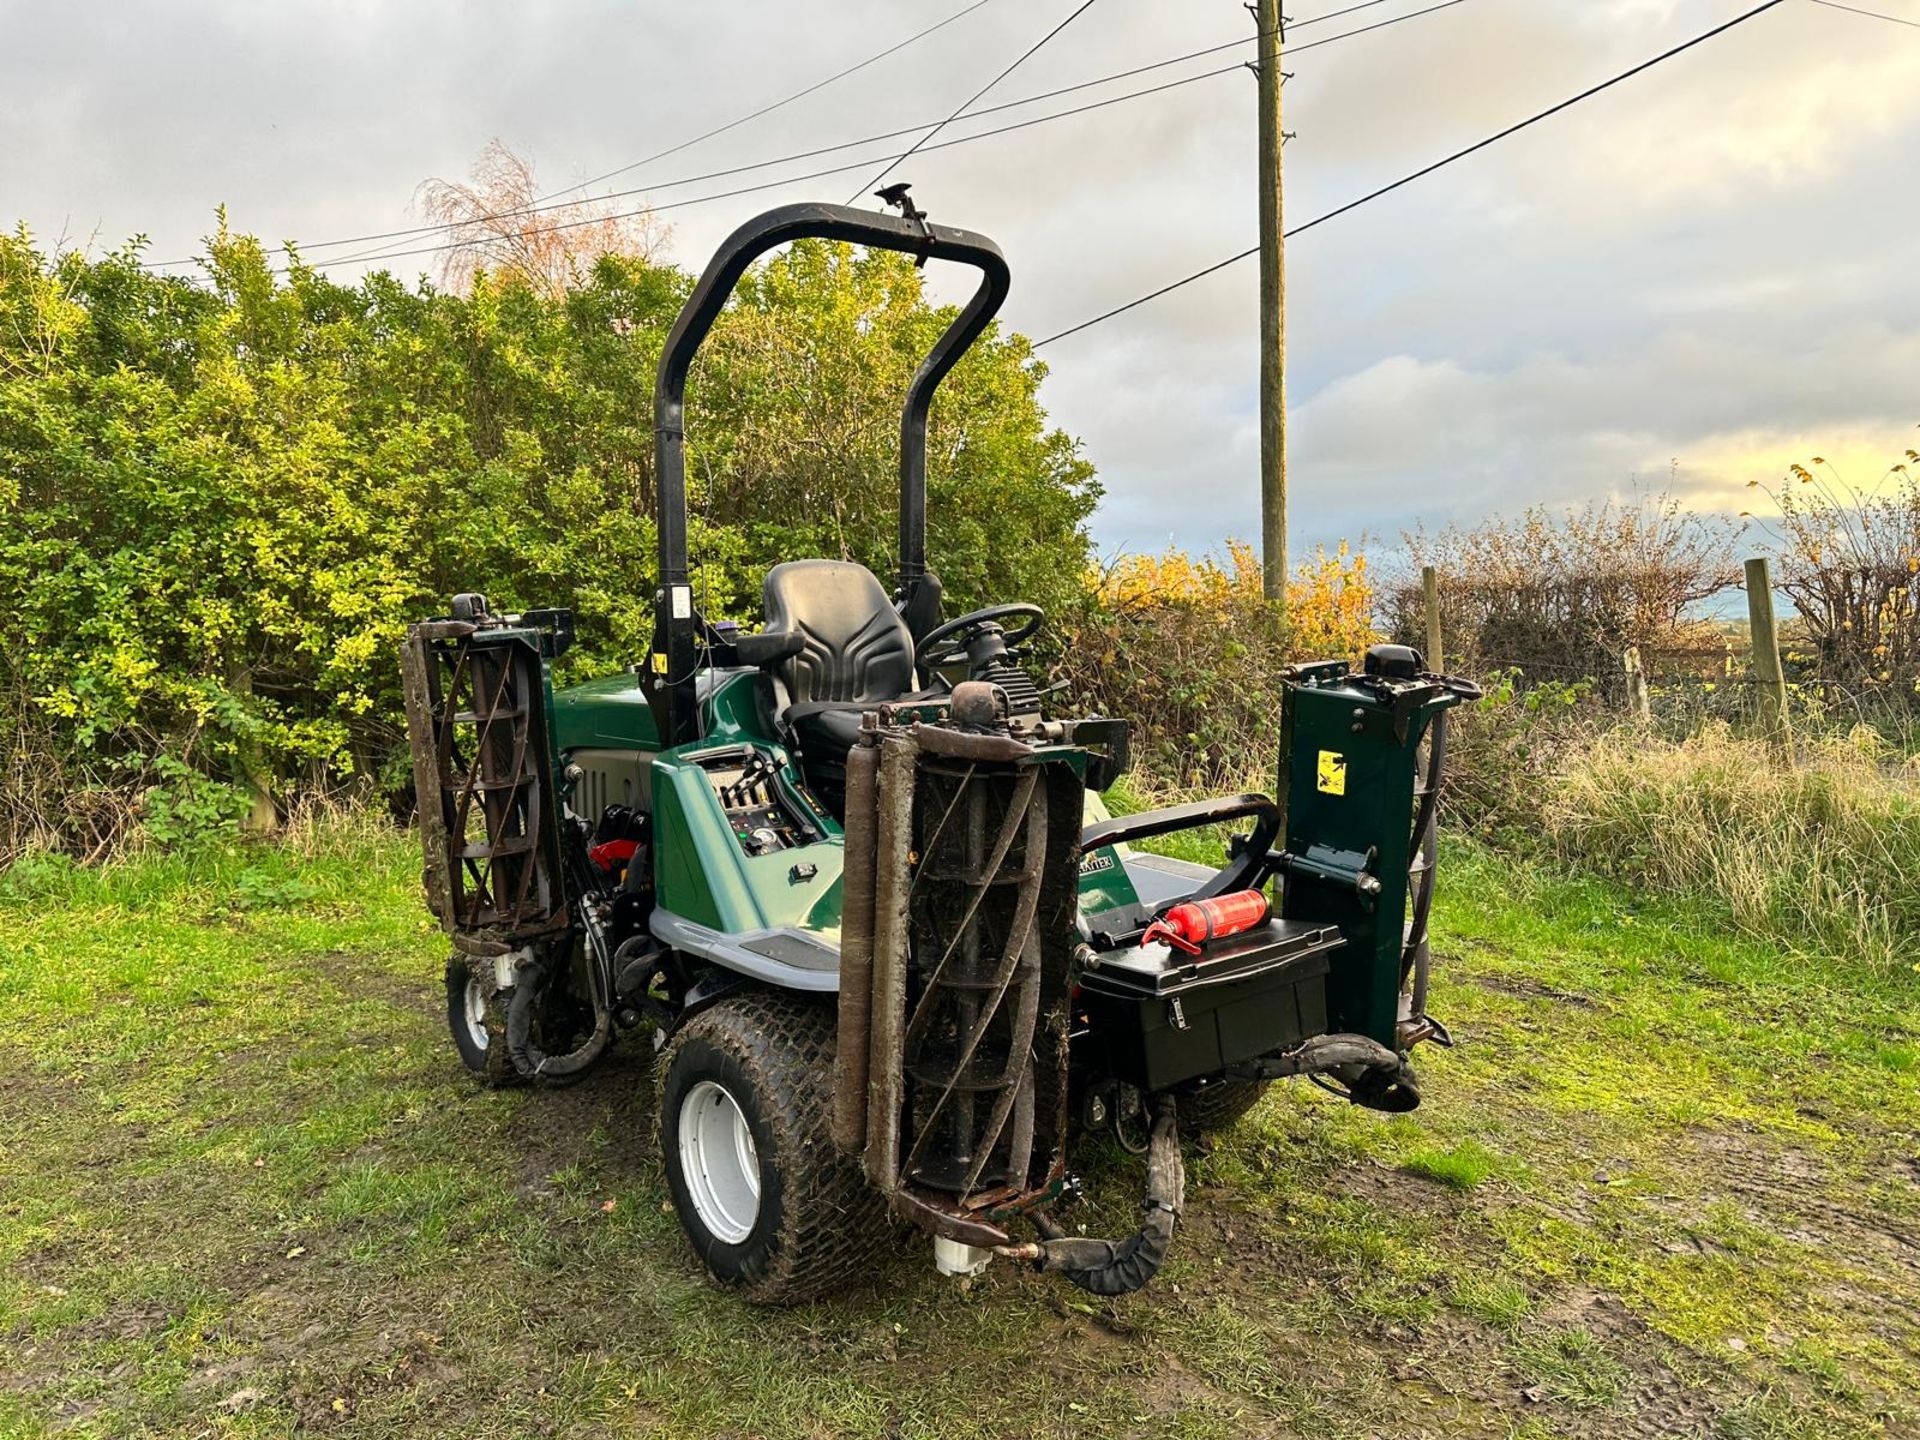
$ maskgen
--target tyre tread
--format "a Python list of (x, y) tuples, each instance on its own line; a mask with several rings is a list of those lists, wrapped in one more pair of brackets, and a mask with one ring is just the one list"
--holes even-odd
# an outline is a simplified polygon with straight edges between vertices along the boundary
[[(688, 1021), (663, 1051), (660, 1092), (665, 1102), (665, 1076), (684, 1047), (697, 1038), (731, 1054), (750, 1079), (780, 1152), (782, 1195), (780, 1222), (765, 1271), (738, 1284), (743, 1297), (760, 1304), (796, 1304), (846, 1286), (865, 1272), (891, 1229), (883, 1199), (868, 1185), (858, 1163), (840, 1154), (831, 1137), (831, 1080), (836, 1042), (833, 1009), (819, 1002), (767, 990), (728, 999)], [(659, 1133), (667, 1134), (664, 1113)]]
[(1255, 1107), (1272, 1083), (1268, 1080), (1229, 1078), (1216, 1081), (1200, 1089), (1177, 1096), (1178, 1118), (1182, 1134), (1196, 1137), (1230, 1128)]

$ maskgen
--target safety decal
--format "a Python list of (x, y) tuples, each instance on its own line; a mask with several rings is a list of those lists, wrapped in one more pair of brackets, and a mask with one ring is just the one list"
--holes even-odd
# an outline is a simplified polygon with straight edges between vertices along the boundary
[(1317, 778), (1317, 788), (1319, 792), (1343, 797), (1346, 790), (1347, 761), (1344, 755), (1323, 750), (1318, 753)]

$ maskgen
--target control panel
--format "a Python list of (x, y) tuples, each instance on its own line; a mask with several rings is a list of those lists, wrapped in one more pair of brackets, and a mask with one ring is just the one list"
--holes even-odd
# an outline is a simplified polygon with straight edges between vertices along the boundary
[(748, 856), (767, 855), (806, 843), (814, 838), (812, 827), (795, 813), (781, 793), (782, 763), (772, 752), (743, 748), (701, 758), (701, 762), (738, 844)]

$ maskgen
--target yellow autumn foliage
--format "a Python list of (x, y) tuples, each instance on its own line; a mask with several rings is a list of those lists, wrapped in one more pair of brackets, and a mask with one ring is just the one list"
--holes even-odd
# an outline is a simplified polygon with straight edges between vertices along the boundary
[[(1122, 616), (1138, 617), (1170, 605), (1210, 615), (1223, 625), (1264, 608), (1261, 562), (1252, 544), (1229, 539), (1224, 562), (1208, 554), (1197, 558), (1175, 546), (1156, 554), (1127, 555), (1094, 579), (1102, 606)], [(1299, 563), (1287, 585), (1286, 648), (1291, 658), (1355, 658), (1380, 638), (1373, 623), (1374, 595), (1365, 557), (1343, 540), (1333, 552), (1318, 547), (1313, 558)]]
[(1059, 672), (1087, 708), (1131, 720), (1136, 756), (1143, 769), (1182, 786), (1241, 785), (1270, 767), (1278, 738), (1279, 670), (1292, 660), (1355, 659), (1375, 640), (1372, 585), (1364, 557), (1344, 544), (1301, 563), (1289, 583), (1285, 616), (1264, 598), (1260, 562), (1252, 546), (1231, 540), (1222, 558), (1173, 548), (1154, 554), (1127, 556), (1088, 577), (1086, 609), (1077, 620)]

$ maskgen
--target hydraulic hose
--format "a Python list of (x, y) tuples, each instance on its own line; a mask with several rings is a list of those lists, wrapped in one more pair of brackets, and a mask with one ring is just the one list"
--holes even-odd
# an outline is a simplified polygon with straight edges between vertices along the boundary
[(1308, 1038), (1292, 1049), (1231, 1067), (1228, 1073), (1265, 1080), (1303, 1075), (1368, 1108), (1398, 1113), (1418, 1108), (1419, 1094), (1417, 1078), (1403, 1056), (1367, 1036), (1347, 1033), (1330, 1033)]
[[(548, 968), (543, 961), (536, 960), (521, 967), (509, 1005), (506, 1032), (509, 1055), (517, 1071), (528, 1078), (556, 1080), (573, 1077), (587, 1069), (603, 1055), (612, 1037), (612, 1008), (600, 997), (596, 997), (594, 1030), (578, 1049), (559, 1055), (548, 1056), (533, 1042), (532, 1033), (536, 1006), (547, 993)], [(597, 957), (590, 957), (597, 981), (599, 973)]]
[(1180, 1149), (1175, 1102), (1171, 1095), (1163, 1094), (1153, 1100), (1154, 1118), (1148, 1154), (1148, 1189), (1143, 1205), (1146, 1213), (1140, 1231), (1120, 1241), (1067, 1236), (1045, 1215), (1034, 1217), (1044, 1239), (1035, 1247), (1023, 1247), (1044, 1271), (1061, 1271), (1073, 1284), (1095, 1295), (1114, 1296), (1140, 1290), (1163, 1265), (1183, 1203), (1185, 1175)]
[(1402, 967), (1403, 978), (1409, 968), (1413, 971), (1413, 989), (1410, 1001), (1412, 1015), (1424, 1014), (1427, 995), (1430, 958), (1427, 943), (1430, 914), (1436, 879), (1438, 806), (1444, 773), (1448, 714), (1443, 710), (1432, 717), (1425, 790), (1415, 821), (1412, 848), (1424, 863), (1413, 897), (1411, 922), (1403, 950)]

